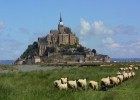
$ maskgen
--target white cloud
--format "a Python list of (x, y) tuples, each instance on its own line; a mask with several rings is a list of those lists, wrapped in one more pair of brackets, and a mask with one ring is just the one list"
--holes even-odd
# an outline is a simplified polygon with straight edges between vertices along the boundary
[(135, 28), (135, 27), (128, 25), (120, 25), (113, 28), (107, 27), (104, 23), (104, 22), (100, 20), (96, 21), (91, 24), (89, 22), (82, 18), (80, 21), (81, 29), (80, 30), (80, 34), (83, 35), (87, 35), (92, 34), (93, 35), (108, 34), (129, 34), (127, 35), (132, 34), (137, 34), (138, 33)]
[(83, 35), (84, 35), (88, 34), (91, 28), (90, 24), (85, 20), (83, 19), (80, 20), (81, 26), (80, 34)]
[(135, 28), (135, 27), (128, 25), (120, 25), (116, 27), (113, 29), (113, 32), (116, 34), (129, 34), (127, 35), (133, 34), (133, 35), (138, 33)]
[(95, 21), (92, 26), (92, 29), (95, 34), (113, 34), (113, 31), (105, 26), (103, 22), (101, 21)]
[(139, 53), (140, 49), (140, 40), (134, 40), (136, 41), (132, 40), (134, 41), (120, 42), (119, 43), (113, 40), (113, 39), (109, 37), (104, 39), (103, 38), (102, 43), (104, 47), (103, 46), (104, 50), (106, 50), (108, 52), (110, 52), (108, 53), (113, 55), (111, 56), (118, 57), (139, 57), (138, 51)]
[(81, 27), (80, 33), (81, 35), (94, 34), (113, 34), (113, 31), (105, 26), (103, 22), (101, 21), (96, 21), (92, 24), (91, 24), (87, 21), (85, 19), (81, 19), (80, 21)]
[(106, 44), (112, 44), (114, 41), (113, 42), (112, 38), (108, 38), (110, 37), (107, 38), (102, 40), (103, 43)]
[(140, 48), (140, 41), (133, 41), (135, 42), (131, 42), (130, 46), (135, 47), (136, 47)]
[(106, 47), (112, 49), (116, 49), (122, 47), (119, 43), (115, 42), (112, 38), (109, 37), (104, 39), (103, 38), (102, 42)]
[(136, 51), (134, 50), (128, 50), (129, 53), (136, 53)]

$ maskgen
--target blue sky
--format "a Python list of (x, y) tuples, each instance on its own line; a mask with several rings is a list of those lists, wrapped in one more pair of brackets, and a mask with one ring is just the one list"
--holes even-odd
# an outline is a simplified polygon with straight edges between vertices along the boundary
[(33, 43), (33, 41), (37, 41), (38, 36), (44, 36), (49, 34), (50, 29), (57, 29), (60, 13), (61, 12), (63, 20), (65, 26), (71, 27), (72, 31), (76, 33), (80, 40), (80, 43), (87, 47), (92, 49), (95, 48), (97, 52), (103, 54), (107, 54), (111, 57), (120, 58), (118, 57), (127, 58), (140, 57), (140, 15), (139, 11), (140, 7), (140, 0), (68, 0), (12, 0), (0, 0), (0, 60), (9, 59), (15, 59), (19, 57), (26, 49), (28, 45)]

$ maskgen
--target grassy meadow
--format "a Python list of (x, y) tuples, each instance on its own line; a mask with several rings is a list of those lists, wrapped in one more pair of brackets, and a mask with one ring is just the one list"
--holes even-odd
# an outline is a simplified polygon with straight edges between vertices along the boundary
[(63, 90), (57, 90), (59, 89), (53, 87), (53, 81), (62, 77), (68, 77), (69, 80), (74, 79), (83, 78), (87, 78), (87, 83), (89, 80), (93, 80), (97, 81), (104, 77), (108, 75), (114, 75), (118, 71), (118, 67), (106, 66), (108, 67), (93, 66), (95, 67), (85, 67), (66, 69), (57, 69), (45, 71), (41, 71), (23, 72), (10, 73), (4, 74), (0, 74), (0, 100), (140, 100), (140, 70), (136, 71), (136, 76), (126, 81), (120, 85), (114, 88), (112, 88), (107, 91), (94, 91), (88, 87), (85, 91), (80, 88), (79, 87), (76, 91), (69, 89), (67, 91)]

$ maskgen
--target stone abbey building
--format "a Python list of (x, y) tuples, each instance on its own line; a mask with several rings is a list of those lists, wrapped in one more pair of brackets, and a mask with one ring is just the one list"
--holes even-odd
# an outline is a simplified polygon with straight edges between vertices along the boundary
[[(60, 14), (60, 19), (58, 25), (58, 29), (52, 29), (49, 34), (43, 37), (39, 37), (37, 42), (34, 42), (33, 45), (29, 45), (27, 49), (15, 62), (15, 64), (36, 64), (41, 63), (56, 64), (66, 64), (81, 63), (85, 64), (86, 63), (103, 62), (111, 62), (111, 58), (107, 55), (97, 54), (90, 49), (82, 46), (82, 45), (79, 44), (79, 40), (71, 30), (69, 27), (64, 26), (61, 15)], [(53, 49), (54, 47), (55, 51), (56, 52), (52, 52), (46, 51)], [(36, 46), (37, 44), (37, 48)]]
[(58, 30), (54, 29), (50, 30), (50, 32), (47, 36), (41, 37), (38, 38), (39, 54), (39, 56), (43, 56), (44, 52), (46, 51), (47, 47), (56, 47), (60, 45), (68, 45), (66, 44), (72, 45), (79, 44), (79, 41), (78, 37), (76, 37), (74, 33), (73, 33), (69, 27), (65, 27), (63, 23), (61, 15), (60, 14), (60, 18), (58, 26)]

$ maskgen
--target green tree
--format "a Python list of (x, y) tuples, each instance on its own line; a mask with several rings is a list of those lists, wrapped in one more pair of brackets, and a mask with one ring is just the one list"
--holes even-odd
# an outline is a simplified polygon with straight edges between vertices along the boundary
[(77, 46), (77, 51), (80, 52), (84, 52), (84, 47), (82, 46), (78, 47)]
[(96, 53), (96, 49), (92, 49), (92, 51), (95, 55)]
[(34, 56), (38, 55), (39, 51), (38, 44), (37, 42), (32, 43), (34, 44), (28, 45), (28, 47), (25, 51), (21, 56), (21, 58), (25, 58), (29, 56), (33, 57)]
[(56, 48), (54, 47), (47, 47), (46, 52), (45, 50), (44, 56), (48, 56), (48, 53), (52, 53), (56, 52)]

